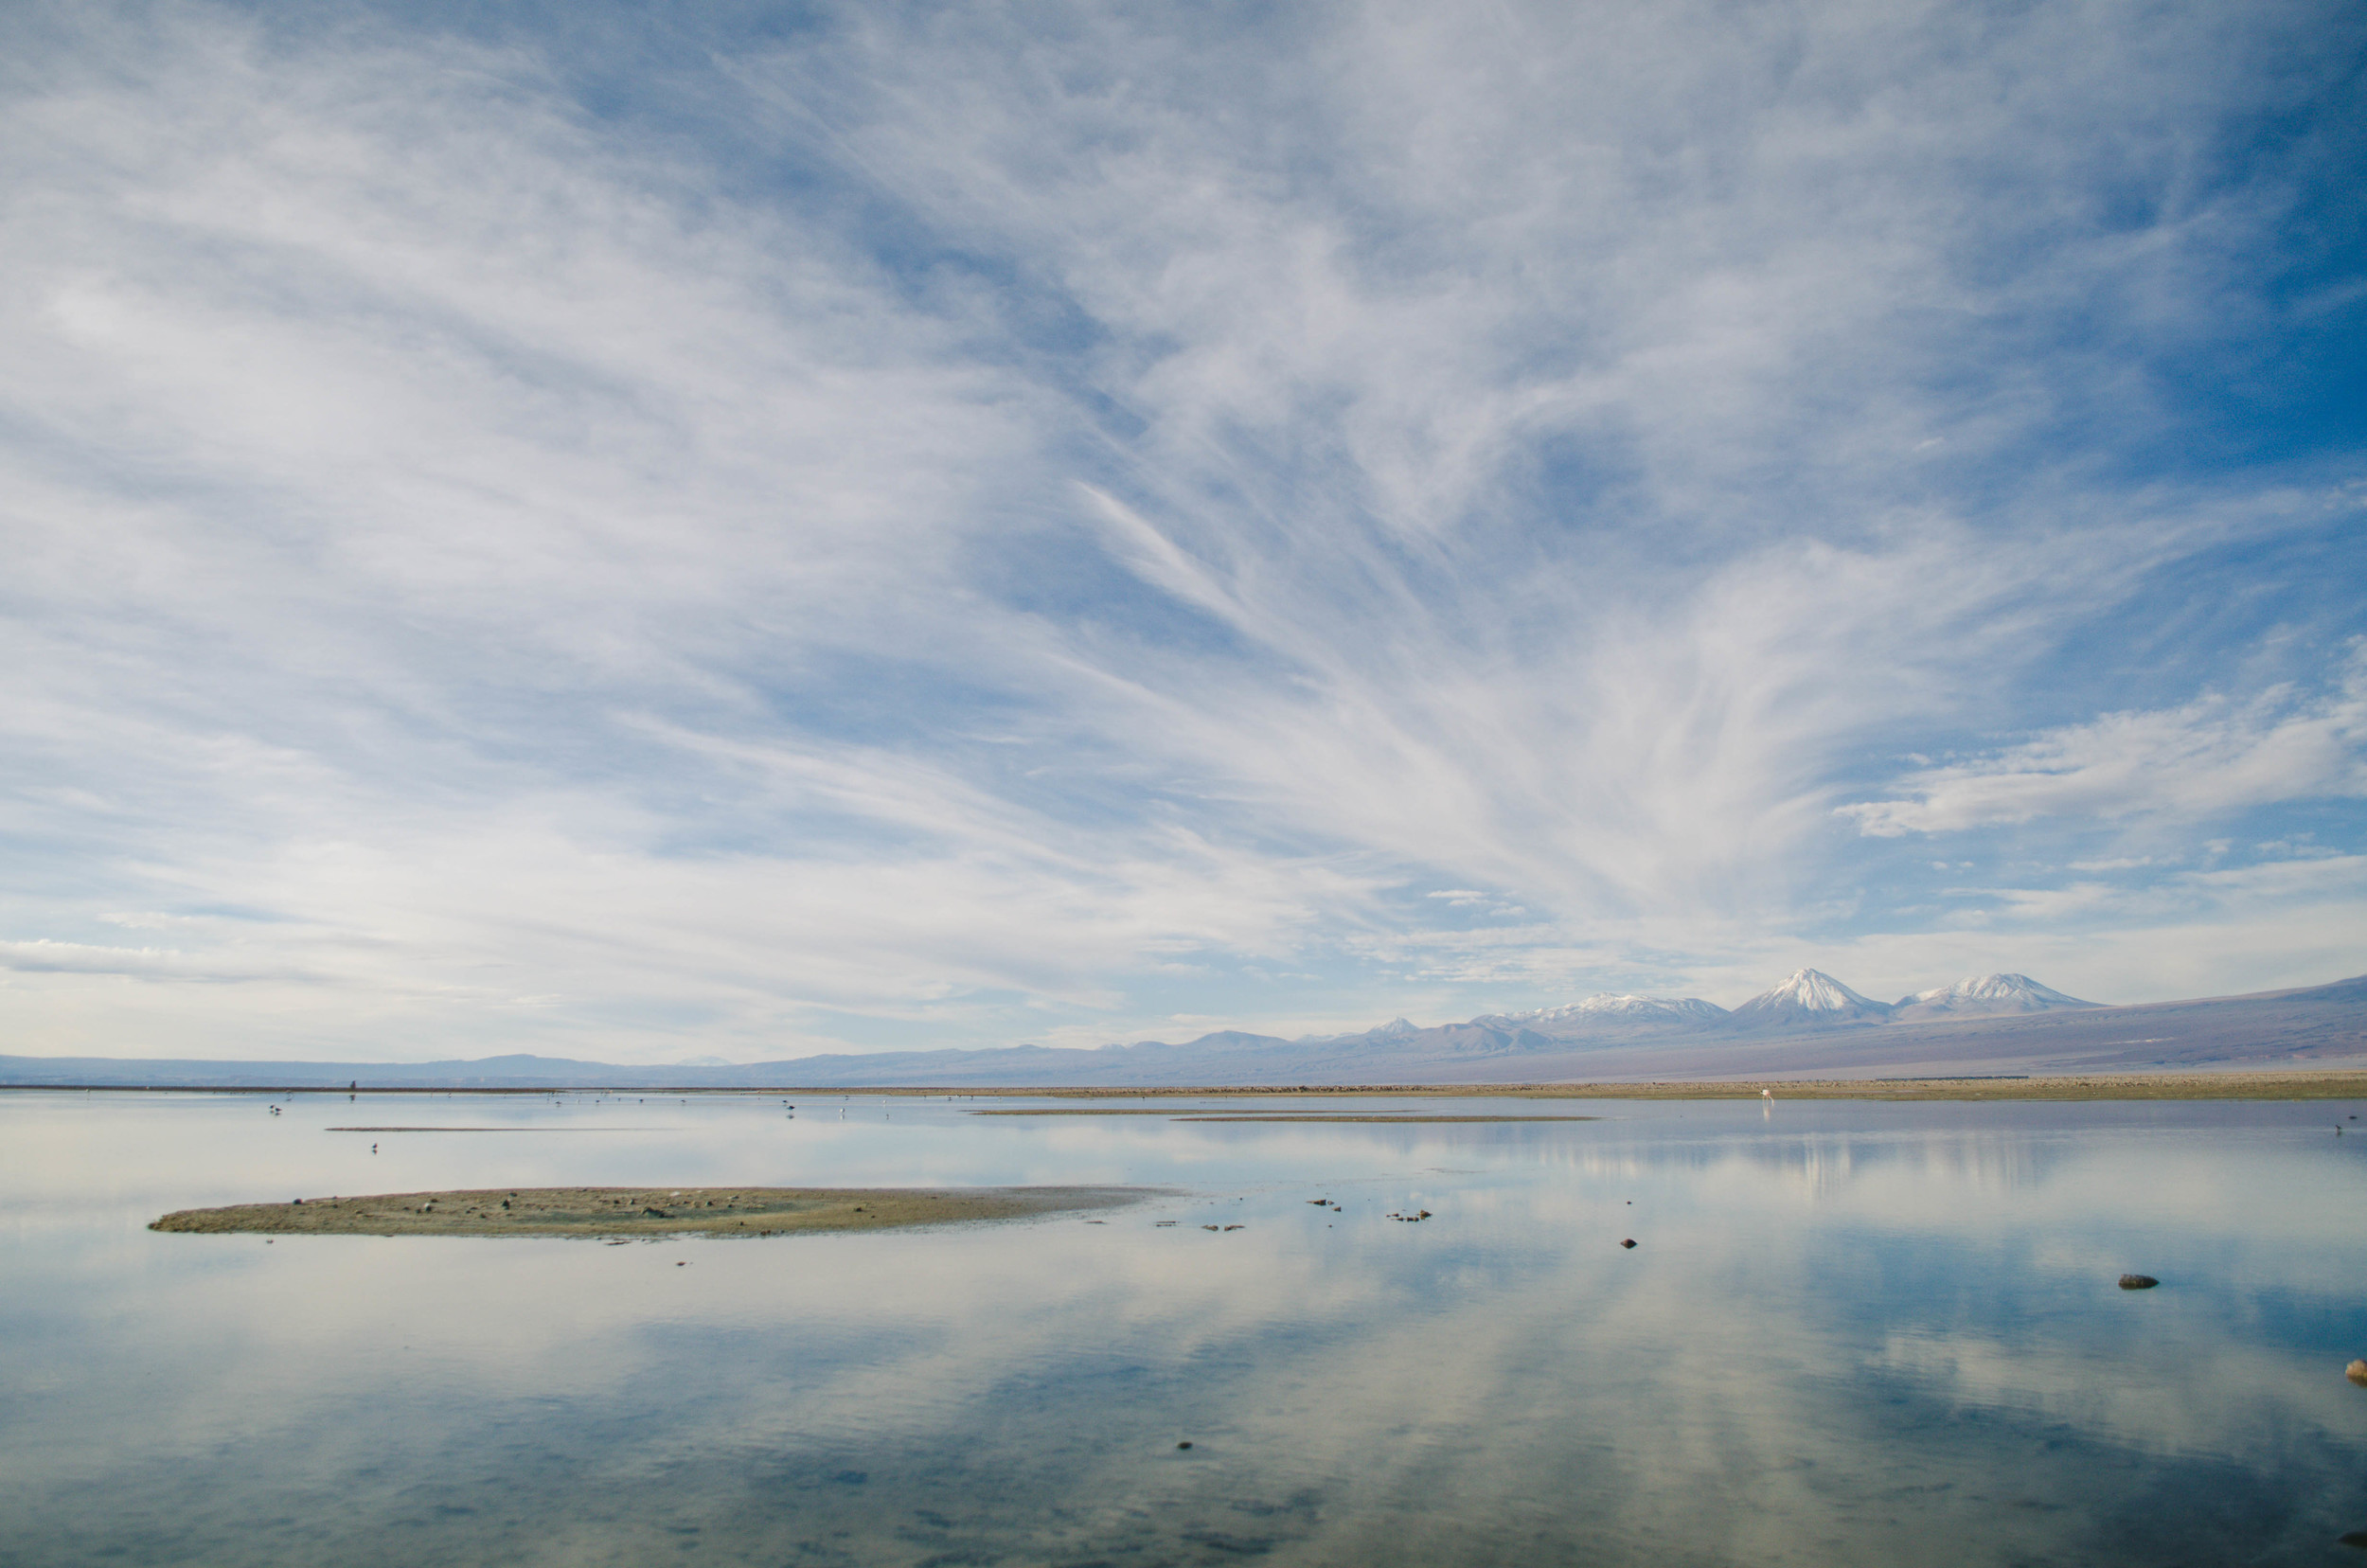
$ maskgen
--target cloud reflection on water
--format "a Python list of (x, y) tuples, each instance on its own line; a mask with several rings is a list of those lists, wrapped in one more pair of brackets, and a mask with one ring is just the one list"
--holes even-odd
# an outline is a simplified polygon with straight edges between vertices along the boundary
[[(355, 1119), (344, 1102), (297, 1100), (274, 1119), (253, 1099), (21, 1097), (0, 1103), (0, 1167), (13, 1195), (0, 1315), (16, 1353), (0, 1372), (0, 1509), (24, 1523), (25, 1561), (83, 1561), (109, 1548), (216, 1561), (636, 1561), (692, 1541), (722, 1561), (1094, 1560), (1481, 1561), (2198, 1561), (2238, 1546), (2253, 1561), (2304, 1561), (2367, 1517), (2367, 1408), (2338, 1369), (2367, 1331), (2357, 1299), (2367, 1168), (2293, 1107), (1611, 1105), (1600, 1123), (1314, 1127), (1111, 1118), (970, 1118), (947, 1104), (725, 1101), (667, 1107), (673, 1132), (383, 1137), (382, 1155), (323, 1126)], [(1072, 1218), (989, 1228), (732, 1243), (157, 1237), (138, 1227), (167, 1207), (302, 1192), (590, 1182), (1133, 1182), (1191, 1189), (1091, 1226)], [(452, 1099), (365, 1119), (649, 1125), (651, 1106)], [(2110, 1287), (2133, 1250), (2166, 1285), (2139, 1297)], [(1435, 1211), (1419, 1226), (1380, 1218), (1410, 1200)]]

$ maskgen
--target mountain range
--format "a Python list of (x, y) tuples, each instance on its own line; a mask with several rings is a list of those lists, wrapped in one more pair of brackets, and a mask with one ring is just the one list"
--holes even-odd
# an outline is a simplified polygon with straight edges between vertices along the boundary
[(1472, 1020), (1471, 1025), (1525, 1029), (1557, 1040), (1607, 1039), (1639, 1031), (1744, 1034), (1768, 1031), (1828, 1029), (1858, 1025), (1956, 1017), (1989, 1016), (2099, 1007), (2012, 972), (1975, 976), (1886, 1004), (1866, 997), (1827, 973), (1805, 967), (1777, 986), (1728, 1010), (1700, 998), (1668, 998), (1604, 993), (1575, 1003), (1525, 1013), (1490, 1015)]
[(396, 1064), (0, 1057), (0, 1085), (543, 1088), (572, 1086), (702, 1088), (904, 1086), (958, 1088), (1385, 1084), (1585, 1081), (1734, 1078), (1930, 1076), (2367, 1064), (2367, 976), (2298, 989), (2117, 1007), (2078, 1000), (2018, 973), (1979, 976), (1880, 1004), (1817, 970), (1806, 970), (1730, 1010), (1700, 999), (1605, 994), (1557, 1007), (1424, 1027), (1401, 1018), (1359, 1033), (1291, 1040), (1229, 1029), (1180, 1043), (1147, 1041), (1081, 1050), (1040, 1046), (817, 1056), (740, 1065), (698, 1061), (642, 1067), (530, 1056)]

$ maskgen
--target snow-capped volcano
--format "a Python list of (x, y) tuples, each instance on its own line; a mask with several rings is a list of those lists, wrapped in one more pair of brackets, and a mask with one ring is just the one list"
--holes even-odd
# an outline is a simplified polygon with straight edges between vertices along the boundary
[(1858, 1022), (1878, 1022), (1890, 1017), (1891, 1007), (1861, 995), (1833, 977), (1812, 969), (1802, 969), (1781, 985), (1735, 1007), (1729, 1018), (1734, 1025), (1749, 1027), (1829, 1026)]
[(1299, 1036), (1290, 1043), (1297, 1045), (1332, 1044), (1336, 1045), (1398, 1042), (1425, 1034), (1425, 1028), (1401, 1016), (1367, 1029), (1342, 1034)]
[[(1931, 1021), (2095, 1007), (2016, 973), (1979, 976), (1905, 998), (1895, 1006), (1871, 999), (1821, 971), (1802, 968), (1783, 983), (1729, 1011), (1700, 998), (1601, 992), (1575, 1002), (1523, 1011), (1480, 1015), (1465, 1023), (1421, 1027), (1402, 1018), (1353, 1034), (1301, 1037), (1290, 1045), (1395, 1054), (1425, 1049), (1446, 1054), (1527, 1052), (1552, 1047), (1589, 1049), (1621, 1043), (1675, 1045), (1690, 1039), (1808, 1032), (1894, 1022)], [(1237, 1041), (1247, 1049), (1284, 1043), (1260, 1036), (1230, 1033), (1191, 1042), (1200, 1047)]]
[(1725, 1018), (1725, 1009), (1699, 998), (1668, 998), (1619, 993), (1599, 993), (1574, 1003), (1517, 1013), (1491, 1015), (1471, 1021), (1476, 1024), (1506, 1027), (1525, 1027), (1549, 1035), (1610, 1025), (1702, 1025)]
[(1903, 998), (1895, 1007), (1893, 1017), (1900, 1021), (1967, 1017), (2093, 1007), (2101, 1005), (2072, 997), (2019, 973), (1997, 973), (1963, 979), (1950, 986), (1926, 990)]

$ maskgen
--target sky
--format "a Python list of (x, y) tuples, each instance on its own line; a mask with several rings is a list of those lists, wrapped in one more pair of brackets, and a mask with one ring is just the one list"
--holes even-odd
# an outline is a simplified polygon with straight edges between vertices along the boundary
[(0, 1053), (410, 1060), (525, 1051), (629, 1062), (1341, 1030), (1546, 1006), (1610, 989), (1736, 1002), (1811, 964), (1880, 999), (1997, 970), (2112, 1003), (2305, 986), (2367, 971), (2367, 10), (2347, 2), (1337, 6), (20, 3), (0, 34)]

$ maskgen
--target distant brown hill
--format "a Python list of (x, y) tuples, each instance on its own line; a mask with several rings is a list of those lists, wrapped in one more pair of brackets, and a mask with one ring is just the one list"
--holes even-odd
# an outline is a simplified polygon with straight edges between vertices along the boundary
[(631, 1066), (524, 1056), (406, 1064), (173, 1060), (0, 1057), (0, 1083), (19, 1085), (532, 1088), (536, 1087), (840, 1088), (858, 1086), (1027, 1087), (1539, 1082), (1702, 1078), (1854, 1078), (2367, 1066), (2367, 975), (2315, 987), (2198, 1000), (1883, 1023), (1841, 1015), (1830, 1028), (1789, 1018), (1779, 1028), (1752, 1032), (1719, 1017), (1597, 1024), (1582, 1042), (1494, 1018), (1421, 1028), (1400, 1020), (1363, 1034), (1299, 1042), (1230, 1030), (1184, 1043), (1146, 1042), (1082, 1051), (1036, 1046), (810, 1057), (741, 1065)]

